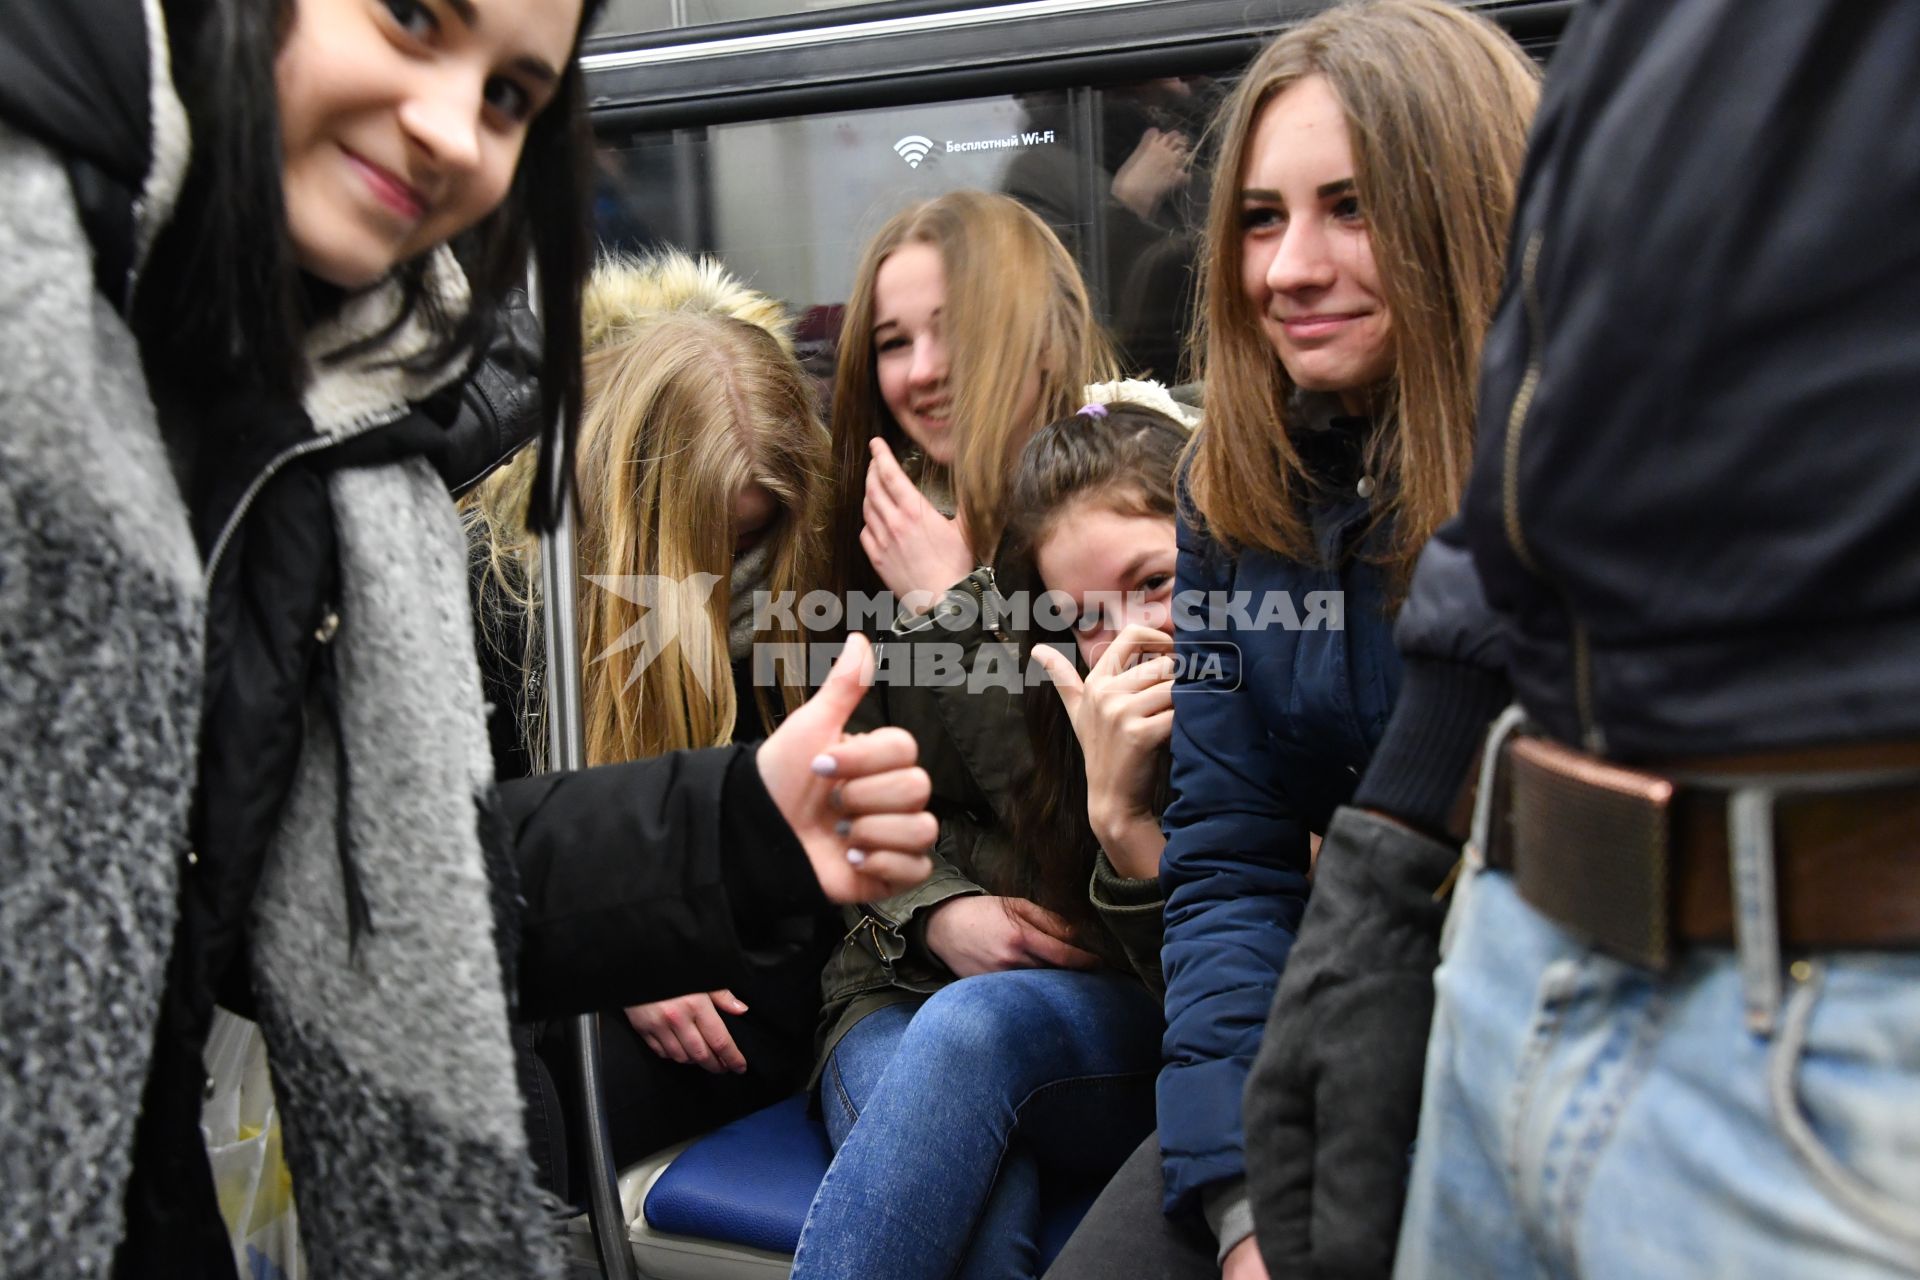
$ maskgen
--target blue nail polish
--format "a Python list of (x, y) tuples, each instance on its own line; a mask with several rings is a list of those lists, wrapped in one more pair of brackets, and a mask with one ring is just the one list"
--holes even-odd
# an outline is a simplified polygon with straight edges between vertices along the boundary
[(852, 824), (850, 820), (846, 819), (841, 819), (835, 823), (835, 833), (843, 838), (850, 835)]

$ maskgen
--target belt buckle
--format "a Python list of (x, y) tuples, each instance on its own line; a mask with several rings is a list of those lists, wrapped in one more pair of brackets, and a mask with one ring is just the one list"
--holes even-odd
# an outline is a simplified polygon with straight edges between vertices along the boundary
[(1515, 884), (1522, 897), (1551, 918), (1571, 924), (1601, 950), (1640, 967), (1663, 972), (1671, 964), (1670, 820), (1675, 788), (1671, 780), (1601, 761), (1544, 738), (1517, 738), (1510, 746), (1513, 845), (1528, 854), (1515, 860)]

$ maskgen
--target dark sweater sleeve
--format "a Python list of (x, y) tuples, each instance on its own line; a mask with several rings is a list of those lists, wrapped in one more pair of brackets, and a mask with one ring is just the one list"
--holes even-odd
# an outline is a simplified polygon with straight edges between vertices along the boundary
[(806, 858), (759, 779), (750, 747), (675, 752), (659, 758), (536, 777), (502, 784), (501, 795), (522, 892), (519, 979), (522, 1017), (531, 1018), (626, 1006), (736, 984), (744, 979), (743, 937), (750, 939), (778, 917), (814, 912), (825, 904)]
[(756, 764), (757, 744), (733, 750), (722, 789), (721, 863), (736, 926), (751, 946), (775, 921), (811, 915), (828, 905), (804, 850), (766, 788)]
[(1488, 726), (1512, 698), (1506, 670), (1507, 646), (1499, 617), (1488, 604), (1458, 519), (1441, 528), (1422, 553), (1394, 635), (1403, 660), (1403, 681), (1389, 725), (1353, 797), (1352, 806), (1387, 814), (1432, 835), (1462, 839), (1463, 796), (1478, 766), (1478, 749)]

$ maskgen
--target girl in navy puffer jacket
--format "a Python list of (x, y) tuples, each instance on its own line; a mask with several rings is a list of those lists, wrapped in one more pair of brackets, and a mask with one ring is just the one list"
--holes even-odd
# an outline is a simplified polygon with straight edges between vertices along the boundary
[[(1054, 1274), (1096, 1274), (1099, 1250), (1123, 1249), (1139, 1274), (1159, 1241), (1164, 1274), (1263, 1276), (1244, 1189), (1241, 1092), (1272, 997), (1307, 902), (1313, 836), (1349, 796), (1385, 728), (1400, 678), (1390, 621), (1421, 545), (1455, 508), (1470, 456), (1477, 350), (1499, 291), (1505, 225), (1537, 90), (1537, 71), (1495, 26), (1434, 0), (1376, 0), (1338, 8), (1283, 35), (1264, 51), (1226, 107), (1209, 220), (1200, 327), (1207, 418), (1186, 459), (1174, 619), (1182, 675), (1175, 687), (1172, 783), (1163, 866), (1168, 1032), (1158, 1094), (1160, 1172), (1143, 1152), (1115, 1181)], [(1139, 1202), (1157, 1189), (1176, 1224), (1162, 1228)], [(1213, 1240), (1198, 1235), (1195, 1214), (1205, 1214)]]

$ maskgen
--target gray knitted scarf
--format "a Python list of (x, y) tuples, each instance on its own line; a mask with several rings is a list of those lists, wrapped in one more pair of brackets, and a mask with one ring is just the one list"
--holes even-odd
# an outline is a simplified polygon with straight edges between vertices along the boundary
[[(508, 1003), (492, 905), (509, 872), (483, 833), (493, 774), (467, 590), (465, 539), (442, 480), (424, 459), (333, 473), (329, 483), (340, 558), (337, 718), (312, 712), (302, 756), (254, 907), (251, 955), (308, 1265), (317, 1277), (532, 1277), (554, 1274), (558, 1261), (533, 1177), (508, 1030)], [(343, 364), (321, 364), (304, 404), (320, 433), (341, 439), (391, 420), (458, 372), (411, 375), (391, 363), (425, 348), (429, 334), (413, 320), (378, 351)], [(312, 337), (315, 352), (332, 351), (383, 327), (398, 305), (397, 288), (359, 297)], [(347, 761), (345, 822), (372, 926), (352, 943), (336, 839), (339, 759)], [(465, 304), (465, 281), (444, 249), (436, 258), (430, 284), (451, 309)]]
[(768, 589), (772, 563), (772, 540), (763, 540), (734, 560), (729, 579), (729, 608), (728, 651), (730, 660), (738, 662), (753, 655), (754, 634), (755, 595)]
[(44, 146), (1, 124), (0, 131), (0, 461), (0, 913), (0, 1277), (103, 1276), (122, 1232), (123, 1196), (173, 935), (193, 784), (202, 674), (203, 592), (198, 555), (145, 389), (133, 337), (94, 288), (90, 246), (75, 213), (65, 164)]

